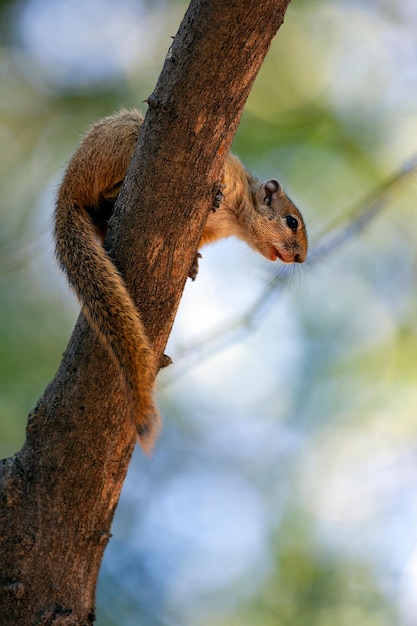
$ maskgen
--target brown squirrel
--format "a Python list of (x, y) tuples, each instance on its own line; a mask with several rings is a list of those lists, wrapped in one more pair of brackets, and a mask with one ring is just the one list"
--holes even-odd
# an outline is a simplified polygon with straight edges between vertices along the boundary
[[(81, 303), (85, 314), (92, 327), (118, 363), (126, 384), (129, 411), (138, 434), (140, 444), (147, 453), (151, 451), (161, 426), (159, 414), (153, 400), (153, 382), (158, 370), (153, 351), (137, 310), (117, 269), (103, 247), (107, 226), (136, 145), (143, 120), (142, 114), (136, 110), (124, 110), (105, 118), (92, 126), (75, 152), (68, 165), (58, 193), (55, 214), (56, 257)], [(243, 240), (269, 260), (274, 261), (278, 258), (287, 263), (303, 263), (307, 253), (307, 234), (302, 216), (276, 180), (272, 179), (261, 183), (247, 171), (236, 157), (230, 154), (226, 161), (223, 179), (223, 198), (216, 211), (209, 214), (199, 246), (233, 235)], [(194, 263), (189, 274), (194, 280), (198, 267)]]

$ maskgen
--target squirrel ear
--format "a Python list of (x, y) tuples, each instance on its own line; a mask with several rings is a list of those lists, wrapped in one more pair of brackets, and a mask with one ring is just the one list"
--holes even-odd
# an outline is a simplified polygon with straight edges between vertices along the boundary
[(261, 183), (260, 188), (263, 202), (269, 205), (271, 199), (274, 195), (278, 195), (281, 191), (281, 187), (279, 183), (276, 179), (271, 179)]

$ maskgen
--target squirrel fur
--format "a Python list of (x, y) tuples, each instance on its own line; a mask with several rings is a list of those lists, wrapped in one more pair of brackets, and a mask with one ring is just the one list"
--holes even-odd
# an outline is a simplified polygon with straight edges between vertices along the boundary
[[(161, 420), (153, 398), (153, 386), (158, 369), (153, 350), (139, 314), (117, 269), (102, 245), (107, 231), (107, 226), (136, 145), (143, 120), (142, 114), (136, 110), (123, 110), (99, 121), (90, 128), (69, 162), (58, 192), (55, 213), (55, 228), (56, 256), (82, 306), (89, 323), (112, 355), (121, 370), (126, 386), (128, 409), (144, 452), (151, 452), (161, 427)], [(286, 263), (303, 263), (307, 253), (307, 235), (302, 215), (285, 193), (279, 183), (274, 179), (261, 183), (245, 169), (237, 157), (228, 155), (223, 176), (223, 197), (216, 211), (210, 212), (199, 246), (233, 235), (241, 239), (272, 262), (279, 258)], [(196, 262), (190, 270), (190, 276), (194, 279), (198, 268)]]

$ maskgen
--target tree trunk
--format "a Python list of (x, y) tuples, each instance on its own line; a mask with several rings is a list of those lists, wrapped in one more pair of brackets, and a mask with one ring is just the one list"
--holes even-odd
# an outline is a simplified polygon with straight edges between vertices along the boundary
[[(167, 55), (159, 81), (149, 101), (149, 108), (105, 246), (118, 266), (139, 309), (158, 358), (162, 355), (209, 210), (219, 187), (223, 165), (253, 81), (285, 13), (289, 0), (232, 0), (193, 0)], [(85, 625), (94, 623), (95, 589), (101, 559), (110, 535), (111, 523), (135, 441), (135, 434), (126, 414), (125, 393), (119, 372), (81, 314), (58, 372), (29, 417), (25, 445), (16, 455), (0, 463), (0, 626)]]

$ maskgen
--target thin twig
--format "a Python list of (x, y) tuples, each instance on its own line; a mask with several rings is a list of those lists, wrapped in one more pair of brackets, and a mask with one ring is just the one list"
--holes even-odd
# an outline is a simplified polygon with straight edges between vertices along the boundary
[(396, 172), (384, 181), (353, 209), (349, 214), (350, 217), (340, 226), (335, 224), (333, 227), (329, 227), (328, 231), (318, 242), (314, 247), (310, 254), (310, 262), (313, 263), (326, 256), (341, 246), (355, 235), (363, 231), (370, 221), (377, 216), (386, 205), (390, 194), (401, 184), (410, 177), (417, 171), (417, 155), (414, 155)]

